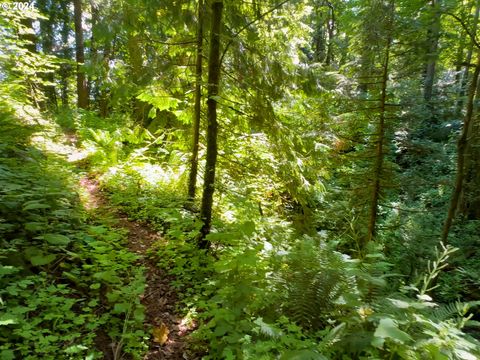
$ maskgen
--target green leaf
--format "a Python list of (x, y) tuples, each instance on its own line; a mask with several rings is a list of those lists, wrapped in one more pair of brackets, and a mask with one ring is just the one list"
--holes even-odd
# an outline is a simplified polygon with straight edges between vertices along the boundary
[(389, 299), (388, 299), (393, 305), (400, 309), (405, 309), (410, 307), (410, 303), (400, 300), (391, 298)]
[(4, 326), (9, 325), (16, 324), (18, 323), (18, 319), (12, 315), (10, 314), (5, 314), (0, 317), (0, 326)]
[(403, 343), (412, 340), (410, 336), (406, 333), (399, 329), (396, 321), (390, 318), (382, 318), (380, 321), (378, 326), (374, 334), (375, 337), (380, 338), (390, 338), (399, 341)]
[(52, 262), (56, 259), (56, 255), (52, 254), (48, 254), (50, 255), (39, 255), (33, 256), (30, 258), (30, 262), (35, 266), (41, 266), (46, 265)]
[(5, 360), (13, 360), (15, 359), (14, 352), (11, 350), (2, 350), (0, 353), (0, 359)]
[(247, 236), (251, 236), (255, 231), (256, 230), (255, 225), (256, 224), (252, 221), (247, 221), (240, 224), (239, 229), (243, 234)]
[(20, 269), (13, 266), (4, 266), (0, 265), (0, 276), (13, 274), (16, 273), (20, 271)]
[(285, 353), (283, 353), (280, 359), (281, 360), (328, 360), (328, 358), (318, 353), (311, 350), (303, 349), (305, 350), (299, 350), (289, 351)]
[(24, 205), (23, 210), (25, 211), (29, 210), (44, 209), (49, 209), (50, 207), (50, 205), (41, 203), (37, 201), (32, 201), (34, 202), (29, 202)]
[(384, 344), (385, 340), (384, 338), (376, 337), (375, 336), (371, 342), (371, 345), (374, 347), (378, 348), (382, 348)]
[(69, 347), (64, 351), (68, 354), (75, 354), (83, 351), (88, 349), (89, 348), (83, 345), (74, 345)]
[(46, 225), (45, 223), (37, 222), (29, 222), (25, 224), (25, 229), (29, 231), (41, 231), (39, 230), (45, 229)]
[(424, 301), (431, 302), (433, 300), (430, 296), (426, 294), (421, 294), (423, 295), (417, 295), (417, 298)]
[(37, 238), (42, 238), (52, 245), (64, 246), (70, 243), (71, 239), (64, 235), (58, 234), (46, 234)]
[(116, 275), (115, 271), (111, 270), (106, 270), (108, 271), (99, 272), (93, 275), (94, 278), (100, 280), (101, 280), (112, 283), (119, 283), (120, 281), (118, 277)]
[(131, 306), (129, 303), (118, 303), (114, 305), (113, 313), (124, 313), (128, 312)]
[(261, 333), (269, 337), (274, 338), (278, 338), (282, 336), (283, 335), (281, 331), (273, 326), (269, 324), (265, 323), (261, 317), (259, 317), (253, 322), (260, 327), (260, 329)]
[(136, 321), (141, 322), (143, 322), (145, 318), (144, 310), (141, 308), (139, 307), (135, 309), (133, 317)]

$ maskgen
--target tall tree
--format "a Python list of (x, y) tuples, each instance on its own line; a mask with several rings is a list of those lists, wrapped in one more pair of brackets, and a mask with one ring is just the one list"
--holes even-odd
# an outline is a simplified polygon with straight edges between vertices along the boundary
[[(40, 19), (40, 32), (39, 36), (42, 52), (45, 54), (52, 55), (54, 45), (55, 44), (54, 37), (54, 25), (57, 20), (56, 4), (52, 1), (44, 0), (39, 0), (37, 3), (38, 8), (45, 18)], [(57, 109), (57, 97), (54, 82), (54, 72), (48, 72), (42, 76), (43, 80), (46, 84), (42, 85), (46, 100), (46, 104), (41, 105), (44, 109), (48, 108)]]
[(79, 108), (87, 109), (88, 105), (88, 91), (84, 67), (85, 60), (84, 47), (83, 33), (82, 18), (82, 0), (73, 0), (74, 8), (74, 14), (75, 36), (76, 61), (77, 63), (77, 104)]
[[(333, 52), (334, 36), (336, 20), (335, 19), (335, 9), (331, 1), (322, 0), (316, 7), (318, 12), (315, 17), (317, 21), (313, 44), (314, 50), (314, 56), (317, 61), (323, 62), (327, 65), (330, 65), (334, 59)], [(326, 8), (326, 12), (322, 11)]]
[[(477, 162), (471, 157), (474, 153), (469, 153), (472, 149), (471, 141), (474, 139), (471, 138), (473, 130), (478, 131), (478, 127), (474, 126), (474, 104), (480, 72), (480, 49), (477, 49), (478, 53), (475, 69), (469, 88), (465, 114), (462, 132), (458, 140), (457, 147), (457, 162), (455, 183), (446, 220), (445, 221), (442, 233), (442, 241), (447, 243), (450, 229), (454, 219), (458, 212), (461, 196), (464, 191), (466, 171), (466, 166), (471, 169), (474, 175), (470, 175), (472, 182), (477, 183), (480, 169), (476, 168)], [(472, 211), (478, 215), (478, 209), (472, 208)], [(469, 203), (468, 198), (464, 195), (464, 202)], [(473, 204), (479, 204), (478, 199), (474, 199)], [(465, 211), (470, 211), (470, 206), (465, 206)], [(478, 189), (474, 189), (476, 194)], [(478, 137), (478, 132), (475, 136)]]
[[(463, 62), (464, 66), (463, 72), (461, 72), (457, 105), (457, 113), (461, 113), (460, 112), (463, 106), (465, 94), (467, 89), (470, 74), (471, 64), (474, 48), (474, 44), (471, 40), (467, 48), (467, 53), (464, 59), (463, 56), (459, 57), (458, 62)], [(476, 34), (477, 31), (480, 12), (480, 0), (476, 0), (475, 11), (471, 28), (471, 34)], [(466, 27), (466, 21), (462, 20), (462, 21)], [(463, 47), (462, 50), (461, 55), (463, 55)], [(461, 69), (458, 69), (459, 74)]]
[(220, 57), (222, 18), (223, 2), (220, 0), (214, 0), (212, 4), (212, 14), (210, 36), (210, 47), (208, 68), (207, 123), (207, 148), (203, 192), (200, 215), (203, 224), (200, 231), (198, 243), (199, 248), (208, 249), (210, 245), (206, 238), (211, 229), (213, 198), (215, 187), (215, 175), (217, 159), (217, 137), (218, 133), (217, 110), (217, 97), (219, 90), (221, 64)]
[(430, 23), (427, 34), (427, 39), (426, 44), (427, 52), (425, 68), (424, 87), (424, 98), (430, 111), (433, 112), (433, 106), (432, 101), (434, 80), (438, 54), (438, 45), (440, 33), (440, 0), (430, 0), (431, 16)]
[(60, 2), (60, 10), (59, 15), (61, 22), (60, 34), (61, 40), (61, 46), (60, 57), (65, 61), (60, 64), (60, 93), (61, 103), (63, 107), (69, 107), (69, 90), (68, 85), (69, 79), (71, 72), (71, 67), (70, 62), (72, 55), (72, 50), (69, 44), (69, 40), (71, 29), (70, 25), (71, 23), (71, 14), (68, 7), (68, 2)]
[(394, 9), (393, 1), (391, 1), (387, 11), (385, 29), (387, 34), (385, 46), (384, 57), (382, 68), (381, 85), (378, 121), (376, 135), (376, 144), (373, 187), (370, 205), (370, 210), (366, 242), (372, 241), (375, 235), (378, 213), (378, 209), (381, 191), (381, 181), (383, 173), (385, 132), (385, 125), (387, 106), (387, 89), (389, 74), (389, 69), (390, 51), (392, 40), (393, 13)]
[(190, 163), (190, 168), (188, 188), (188, 198), (193, 201), (195, 197), (198, 168), (199, 138), (200, 133), (201, 111), (202, 85), (203, 49), (203, 34), (204, 12), (204, 5), (203, 0), (199, 0), (197, 14), (197, 41), (195, 73), (195, 102), (194, 107), (193, 130), (192, 151)]
[[(144, 64), (144, 48), (142, 45), (142, 32), (143, 24), (140, 23), (139, 16), (139, 8), (132, 3), (125, 2), (124, 5), (124, 11), (125, 17), (124, 22), (126, 29), (127, 40), (126, 45), (128, 53), (128, 62), (130, 69), (132, 82), (136, 88), (144, 85), (146, 80)], [(150, 107), (147, 103), (139, 99), (135, 96), (133, 100), (134, 117), (138, 124), (144, 124), (147, 118)]]

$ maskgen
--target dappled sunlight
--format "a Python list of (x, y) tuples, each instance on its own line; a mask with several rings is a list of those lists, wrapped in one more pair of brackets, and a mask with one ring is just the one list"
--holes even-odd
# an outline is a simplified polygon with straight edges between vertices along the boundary
[(97, 195), (98, 191), (99, 185), (98, 181), (90, 179), (84, 176), (79, 182), (80, 187), (78, 193), (79, 193), (80, 201), (83, 206), (87, 211), (91, 211), (99, 208), (103, 203), (102, 199)]
[[(140, 163), (128, 166), (129, 171), (134, 171), (138, 175), (141, 182), (142, 183), (152, 187), (169, 184), (174, 185), (179, 183), (185, 170), (183, 166), (176, 169), (156, 164), (146, 163)], [(117, 176), (122, 176), (126, 165), (119, 165), (117, 166), (111, 166), (106, 173), (106, 177)]]

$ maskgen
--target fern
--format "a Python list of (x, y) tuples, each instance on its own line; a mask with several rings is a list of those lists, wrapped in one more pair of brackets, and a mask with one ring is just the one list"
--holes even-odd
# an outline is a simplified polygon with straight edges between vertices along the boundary
[(473, 315), (470, 311), (473, 307), (480, 305), (480, 301), (475, 301), (471, 302), (456, 302), (442, 305), (434, 309), (430, 312), (429, 316), (433, 321), (438, 322), (446, 321), (450, 319), (455, 318), (457, 322), (457, 327), (461, 329), (466, 325), (471, 326), (475, 326), (475, 321), (470, 320)]
[(287, 265), (281, 277), (282, 288), (286, 289), (286, 297), (283, 307), (284, 312), (300, 325), (305, 328), (314, 330), (323, 328), (327, 323), (328, 317), (339, 310), (343, 295), (356, 289), (355, 279), (349, 275), (349, 264), (343, 259), (342, 255), (327, 248), (316, 247), (314, 241), (306, 239), (288, 256)]

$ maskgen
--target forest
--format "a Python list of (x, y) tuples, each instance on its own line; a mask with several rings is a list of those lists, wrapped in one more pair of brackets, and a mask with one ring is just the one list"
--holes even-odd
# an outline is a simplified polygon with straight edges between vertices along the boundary
[(480, 73), (479, 0), (33, 0), (22, 2), (0, 0), (0, 360), (57, 359), (153, 360), (158, 359), (347, 360), (361, 359), (480, 360)]

